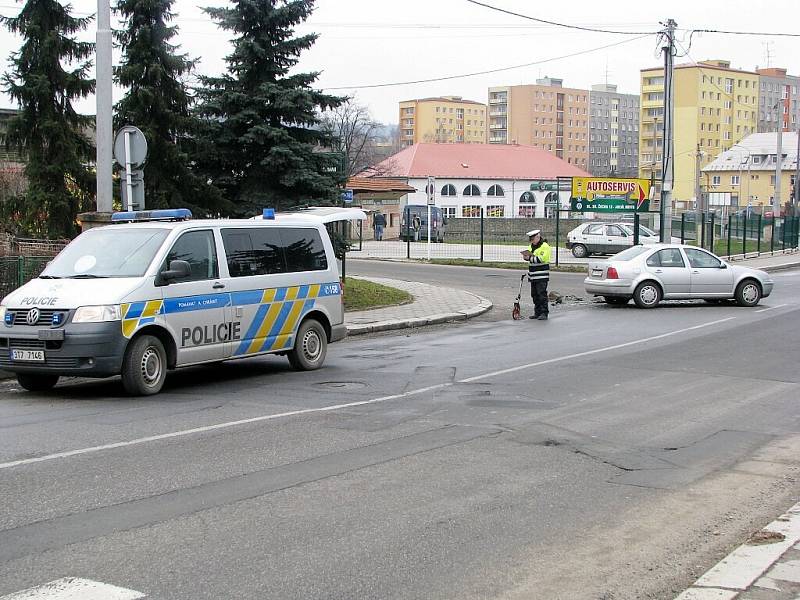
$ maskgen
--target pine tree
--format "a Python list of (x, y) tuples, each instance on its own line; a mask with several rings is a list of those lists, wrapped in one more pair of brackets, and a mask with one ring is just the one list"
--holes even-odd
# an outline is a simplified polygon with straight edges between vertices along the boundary
[[(13, 69), (2, 76), (3, 88), (20, 106), (22, 112), (8, 122), (7, 143), (25, 153), (26, 160), (25, 171), (28, 188), (21, 207), (23, 230), (30, 234), (54, 237), (68, 237), (77, 233), (76, 217), (79, 212), (90, 209), (94, 201), (95, 180), (87, 166), (94, 156), (93, 146), (83, 132), (91, 128), (93, 119), (76, 113), (72, 103), (94, 92), (95, 82), (86, 76), (91, 64), (87, 59), (93, 52), (93, 43), (76, 41), (74, 34), (86, 28), (92, 19), (71, 17), (71, 5), (61, 5), (57, 0), (28, 0), (17, 17), (0, 17), (0, 22), (12, 32), (23, 36), (23, 45), (9, 58)], [(70, 70), (63, 65), (78, 65)]]
[(190, 171), (186, 148), (190, 143), (191, 136), (197, 132), (197, 122), (191, 113), (192, 98), (184, 79), (193, 71), (195, 62), (186, 55), (177, 53), (178, 48), (169, 42), (176, 34), (176, 27), (168, 24), (175, 17), (171, 10), (174, 0), (120, 0), (115, 8), (123, 18), (126, 26), (115, 35), (123, 51), (121, 65), (115, 69), (116, 82), (128, 90), (123, 99), (116, 105), (115, 124), (116, 130), (125, 125), (136, 125), (143, 133), (148, 143), (148, 156), (144, 165), (145, 204), (149, 208), (187, 207), (203, 215), (215, 214), (226, 209), (219, 193)]
[(205, 10), (221, 27), (234, 33), (233, 51), (226, 59), (229, 72), (219, 77), (202, 77), (199, 112), (206, 122), (205, 142), (198, 158), (213, 181), (235, 205), (234, 214), (244, 216), (260, 213), (262, 207), (269, 206), (279, 209), (302, 203), (335, 201), (342, 176), (335, 173), (340, 157), (319, 150), (332, 147), (334, 140), (319, 128), (319, 111), (337, 107), (344, 98), (324, 94), (311, 88), (320, 73), (289, 74), (303, 51), (311, 47), (318, 36), (314, 34), (295, 37), (293, 27), (307, 19), (313, 10), (314, 0), (231, 0), (232, 8), (210, 8)]

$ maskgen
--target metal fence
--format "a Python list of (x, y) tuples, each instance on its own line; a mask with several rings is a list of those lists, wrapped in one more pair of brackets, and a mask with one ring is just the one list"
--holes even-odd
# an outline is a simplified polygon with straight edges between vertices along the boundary
[(28, 281), (38, 276), (42, 272), (46, 265), (54, 257), (50, 256), (2, 256), (0, 259), (0, 298), (4, 297), (15, 289), (21, 286)]
[[(574, 257), (566, 247), (567, 235), (574, 228), (590, 221), (578, 213), (554, 210), (548, 218), (495, 218), (481, 211), (472, 218), (448, 218), (441, 236), (437, 224), (431, 223), (430, 240), (427, 224), (424, 220), (416, 230), (410, 230), (406, 224), (412, 222), (404, 216), (400, 229), (400, 239), (364, 240), (357, 226), (351, 227), (348, 236), (350, 247), (347, 258), (420, 259), (458, 261), (505, 262), (523, 262), (519, 252), (527, 246), (527, 231), (539, 228), (554, 250), (553, 262), (562, 265), (585, 265), (588, 259)], [(797, 247), (800, 233), (800, 217), (780, 218), (776, 220), (758, 215), (748, 217), (731, 215), (721, 222), (713, 213), (707, 213), (695, 224), (695, 213), (685, 213), (672, 219), (672, 241), (706, 248), (721, 256), (729, 256), (780, 251)], [(633, 215), (608, 213), (596, 221), (624, 223), (631, 231), (634, 227)], [(638, 216), (640, 225), (658, 234), (659, 230), (656, 213), (643, 213)]]

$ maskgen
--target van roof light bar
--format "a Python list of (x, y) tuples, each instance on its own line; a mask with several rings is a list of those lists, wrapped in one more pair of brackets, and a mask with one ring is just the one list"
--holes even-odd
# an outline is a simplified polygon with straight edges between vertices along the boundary
[(192, 214), (190, 210), (185, 208), (179, 208), (177, 209), (163, 209), (147, 211), (132, 211), (116, 212), (111, 215), (111, 223), (143, 222), (152, 221), (180, 221), (192, 219)]

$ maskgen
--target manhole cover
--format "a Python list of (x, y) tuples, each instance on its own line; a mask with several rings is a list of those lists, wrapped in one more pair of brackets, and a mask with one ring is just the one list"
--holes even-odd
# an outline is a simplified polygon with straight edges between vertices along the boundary
[(349, 381), (332, 381), (330, 382), (324, 382), (317, 384), (320, 386), (326, 388), (340, 390), (345, 390), (362, 389), (368, 386), (364, 382)]

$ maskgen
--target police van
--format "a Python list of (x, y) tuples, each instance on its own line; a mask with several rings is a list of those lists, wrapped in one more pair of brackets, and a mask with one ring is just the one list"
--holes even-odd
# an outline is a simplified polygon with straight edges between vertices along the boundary
[(264, 220), (192, 220), (188, 209), (114, 213), (111, 225), (91, 229), (81, 234), (49, 263), (41, 275), (5, 297), (0, 304), (0, 368), (15, 373), (21, 386), (34, 392), (52, 388), (62, 375), (89, 377), (121, 376), (125, 391), (136, 396), (159, 393), (169, 369), (271, 353), (285, 355), (296, 370), (314, 370), (323, 365), (328, 344), (343, 339), (346, 334), (339, 269), (324, 223), (309, 217), (266, 213)]

